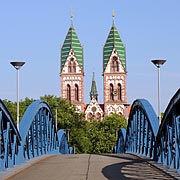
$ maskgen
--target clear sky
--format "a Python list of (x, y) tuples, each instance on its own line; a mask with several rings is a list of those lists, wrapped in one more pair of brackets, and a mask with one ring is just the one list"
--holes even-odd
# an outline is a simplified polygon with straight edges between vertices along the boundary
[(127, 101), (131, 104), (136, 98), (145, 98), (150, 102), (157, 112), (157, 68), (151, 63), (151, 59), (168, 59), (161, 69), (161, 111), (164, 111), (171, 98), (178, 89), (180, 81), (180, 0), (75, 0), (33, 0), (29, 1), (21, 0), (0, 0), (0, 84), (0, 98), (16, 101), (16, 71), (10, 64), (11, 61), (26, 61), (26, 63), (20, 71), (20, 99), (27, 97), (37, 99), (41, 96), (48, 94), (60, 96), (60, 50), (70, 25), (70, 9), (73, 8), (73, 25), (84, 48), (85, 87), (85, 103), (89, 103), (89, 93), (91, 85), (92, 73), (94, 70), (99, 96), (99, 102), (103, 104), (103, 88), (102, 65), (102, 49), (112, 25), (112, 9), (114, 9), (115, 15), (115, 24), (126, 47), (127, 61)]

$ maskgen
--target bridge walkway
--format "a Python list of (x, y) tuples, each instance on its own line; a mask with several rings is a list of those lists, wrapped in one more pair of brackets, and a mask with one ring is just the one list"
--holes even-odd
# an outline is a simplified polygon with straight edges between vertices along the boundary
[(146, 159), (142, 159), (134, 155), (126, 154), (116, 155), (118, 154), (103, 154), (99, 155), (89, 154), (82, 154), (80, 155), (76, 154), (74, 155), (52, 155), (45, 157), (39, 159), (29, 165), (24, 165), (24, 168), (21, 168), (20, 170), (10, 174), (6, 177), (0, 179), (9, 180), (108, 180), (129, 180), (127, 179), (140, 180), (144, 179), (153, 180), (180, 179), (180, 177), (174, 172), (168, 173), (164, 167), (159, 166), (151, 161)]

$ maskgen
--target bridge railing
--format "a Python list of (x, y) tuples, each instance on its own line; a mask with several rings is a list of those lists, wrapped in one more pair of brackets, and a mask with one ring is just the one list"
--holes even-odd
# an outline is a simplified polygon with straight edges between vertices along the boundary
[[(117, 144), (117, 153), (123, 153), (121, 152), (130, 153), (134, 153), (146, 156), (151, 158), (171, 168), (176, 169), (180, 172), (180, 88), (173, 97), (170, 102), (166, 109), (162, 120), (160, 126), (159, 125), (157, 116), (154, 111), (152, 107), (148, 101), (144, 99), (135, 100), (131, 108), (126, 132), (122, 133), (122, 131), (120, 128)], [(127, 136), (124, 139), (124, 134)]]
[(13, 166), (13, 165), (21, 163), (32, 158), (46, 154), (58, 154), (56, 153), (65, 154), (69, 154), (69, 148), (67, 140), (66, 131), (64, 130), (60, 130), (57, 132), (55, 128), (55, 124), (51, 110), (49, 106), (46, 102), (39, 100), (34, 102), (28, 107), (23, 116), (20, 122), (19, 131), (18, 131), (16, 126), (10, 114), (5, 106), (0, 99), (0, 169), (1, 171)]

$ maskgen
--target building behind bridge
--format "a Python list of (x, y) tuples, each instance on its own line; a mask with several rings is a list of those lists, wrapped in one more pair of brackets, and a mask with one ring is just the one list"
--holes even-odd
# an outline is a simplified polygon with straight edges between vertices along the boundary
[(98, 93), (96, 85), (95, 76), (93, 71), (92, 83), (90, 93), (90, 104), (84, 104), (84, 65), (83, 48), (81, 44), (71, 20), (71, 24), (68, 31), (63, 44), (61, 48), (61, 65), (60, 69), (61, 85), (61, 97), (66, 99), (72, 103), (75, 104), (79, 112), (85, 113), (86, 119), (89, 121), (93, 119), (101, 119), (105, 116), (109, 115), (113, 113), (121, 114), (127, 116), (128, 109), (127, 105), (126, 82), (127, 71), (126, 70), (126, 50), (114, 22), (114, 14), (113, 19), (112, 26), (109, 33), (103, 48), (103, 73), (104, 95), (104, 104), (98, 104)]

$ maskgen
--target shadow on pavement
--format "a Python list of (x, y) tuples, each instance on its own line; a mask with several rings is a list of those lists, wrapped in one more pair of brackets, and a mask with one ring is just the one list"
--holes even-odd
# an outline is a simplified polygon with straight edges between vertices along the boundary
[(152, 180), (156, 179), (157, 180), (176, 179), (171, 176), (163, 171), (155, 168), (155, 167), (147, 163), (147, 160), (139, 159), (138, 157), (134, 156), (127, 156), (127, 154), (126, 153), (126, 157), (122, 155), (113, 156), (111, 155), (104, 155), (102, 156), (118, 158), (120, 159), (119, 163), (110, 165), (103, 168), (102, 171), (103, 175), (109, 180), (130, 180), (128, 179), (135, 180), (146, 180), (144, 179)]

